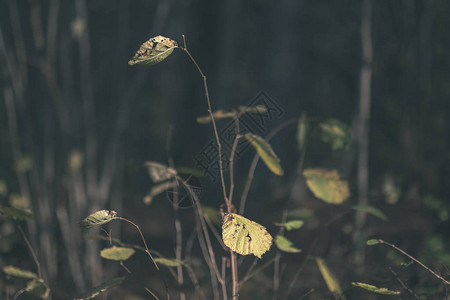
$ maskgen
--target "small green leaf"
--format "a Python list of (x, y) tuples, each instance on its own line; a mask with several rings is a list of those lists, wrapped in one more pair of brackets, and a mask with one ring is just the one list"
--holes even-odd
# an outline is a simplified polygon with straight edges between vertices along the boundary
[(117, 218), (116, 216), (117, 212), (113, 211), (105, 210), (101, 210), (92, 214), (87, 217), (80, 223), (80, 227), (85, 229), (97, 226), (103, 225)]
[(380, 288), (366, 283), (356, 282), (352, 282), (352, 285), (355, 286), (359, 287), (372, 292), (380, 294), (389, 295), (398, 295), (401, 293), (398, 291), (393, 291), (386, 288)]
[(149, 194), (144, 197), (144, 203), (148, 205), (149, 204), (153, 201), (154, 197), (171, 188), (178, 184), (177, 181), (170, 181), (168, 182), (164, 182), (156, 185), (152, 187), (149, 193)]
[(3, 266), (3, 271), (6, 275), (15, 277), (31, 279), (36, 279), (38, 278), (37, 274), (34, 273), (30, 271), (21, 269), (11, 265), (9, 265), (4, 267)]
[(242, 106), (238, 107), (239, 112), (242, 113), (260, 114), (267, 112), (267, 107), (263, 105), (259, 105), (252, 107), (246, 106)]
[(297, 147), (299, 151), (303, 150), (303, 148), (305, 144), (308, 130), (308, 122), (307, 118), (306, 113), (302, 113), (298, 123), (297, 134)]
[(135, 65), (137, 64), (151, 66), (156, 64), (162, 61), (168, 57), (172, 53), (174, 49), (178, 47), (177, 42), (165, 37), (159, 35), (159, 36), (154, 37), (143, 43), (133, 57), (128, 63), (130, 65)]
[(272, 244), (272, 236), (267, 231), (265, 227), (257, 223), (237, 214), (231, 213), (224, 216), (222, 228), (222, 238), (225, 245), (235, 252), (242, 255), (247, 255), (252, 254), (259, 258), (266, 252), (269, 250)]
[(347, 149), (351, 141), (351, 132), (348, 126), (342, 122), (336, 119), (329, 119), (319, 125), (321, 129), (322, 133), (322, 141), (330, 143), (333, 150)]
[(379, 241), (376, 239), (371, 239), (367, 241), (366, 244), (367, 245), (371, 246), (374, 245), (379, 244)]
[(11, 218), (15, 220), (22, 221), (33, 219), (33, 215), (30, 210), (26, 209), (11, 207), (4, 207), (0, 206), (0, 213), (9, 218)]
[(196, 168), (184, 166), (180, 166), (176, 168), (176, 170), (178, 174), (187, 174), (192, 175), (196, 177), (203, 177), (207, 176), (202, 173), (205, 171)]
[(164, 265), (168, 267), (175, 267), (180, 265), (184, 265), (185, 264), (183, 261), (175, 259), (159, 258), (155, 258), (155, 261), (156, 263)]
[(316, 197), (328, 203), (336, 204), (340, 204), (350, 196), (349, 188), (347, 181), (340, 179), (340, 176), (337, 170), (313, 169), (308, 169), (303, 172), (303, 174), (307, 179), (307, 186), (313, 193)]
[(300, 228), (304, 225), (304, 221), (302, 220), (293, 220), (285, 223), (273, 223), (277, 226), (284, 227), (288, 231), (295, 229), (299, 229)]
[(296, 210), (291, 210), (288, 212), (287, 219), (290, 220), (300, 219), (305, 221), (309, 220), (314, 217), (314, 213), (313, 210), (309, 209), (294, 209)]
[(264, 139), (259, 136), (249, 133), (245, 133), (245, 137), (255, 149), (268, 168), (276, 175), (282, 176), (284, 173), (281, 167), (279, 158), (277, 157), (269, 143), (267, 143)]
[(162, 164), (155, 162), (150, 161), (145, 163), (145, 165), (153, 182), (158, 183), (172, 178), (176, 176), (177, 175), (177, 171), (176, 170)]
[[(221, 109), (218, 110), (213, 112), (213, 116), (215, 120), (223, 119), (228, 118), (233, 118), (238, 114), (234, 111), (230, 112), (227, 112)], [(210, 114), (205, 116), (199, 117), (196, 119), (198, 123), (203, 124), (207, 124), (212, 122)]]
[(42, 279), (35, 279), (28, 282), (27, 283), (25, 288), (24, 291), (28, 292), (42, 299), (46, 299), (49, 297), (50, 291), (50, 290)]
[(329, 290), (332, 292), (336, 299), (345, 299), (345, 298), (342, 292), (339, 282), (337, 278), (329, 268), (325, 262), (322, 258), (316, 258), (316, 262)]
[(114, 247), (102, 249), (100, 253), (101, 257), (105, 258), (106, 259), (118, 261), (124, 261), (130, 258), (135, 252), (135, 250), (131, 248), (124, 247), (120, 247), (112, 246)]
[(215, 225), (220, 227), (222, 224), (222, 217), (220, 212), (216, 209), (210, 207), (204, 206), (202, 206), (203, 214), (207, 217), (208, 217), (211, 222)]
[(109, 289), (121, 284), (125, 279), (125, 277), (117, 277), (98, 286), (93, 288), (87, 295), (81, 298), (74, 299), (77, 300), (86, 300), (91, 299), (97, 296), (101, 293)]
[(356, 205), (358, 206), (353, 206), (352, 209), (370, 214), (384, 221), (388, 221), (388, 219), (386, 215), (380, 210), (372, 206)]
[(301, 249), (295, 248), (293, 245), (293, 243), (283, 236), (279, 235), (277, 235), (275, 241), (275, 243), (278, 249), (285, 252), (293, 253), (297, 253), (301, 252)]

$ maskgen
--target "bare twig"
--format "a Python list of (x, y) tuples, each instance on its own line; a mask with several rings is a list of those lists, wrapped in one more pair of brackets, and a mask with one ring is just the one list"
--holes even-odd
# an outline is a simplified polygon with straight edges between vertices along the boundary
[(425, 265), (420, 261), (396, 246), (392, 244), (381, 239), (377, 239), (377, 240), (379, 243), (387, 245), (401, 253), (420, 265), (421, 266), (425, 269), (429, 271), (431, 273), (437, 278), (439, 279), (444, 283), (448, 285), (450, 285), (450, 281), (448, 281)]
[(39, 261), (38, 260), (33, 248), (22, 228), (20, 225), (17, 225), (18, 228), (29, 250), (36, 265), (38, 273), (39, 278), (42, 278), (41, 270)]
[(417, 299), (420, 299), (411, 289), (406, 286), (406, 285), (400, 278), (394, 270), (390, 267), (389, 268), (390, 272), (396, 277), (397, 281), (401, 284), (404, 289), (405, 289)]

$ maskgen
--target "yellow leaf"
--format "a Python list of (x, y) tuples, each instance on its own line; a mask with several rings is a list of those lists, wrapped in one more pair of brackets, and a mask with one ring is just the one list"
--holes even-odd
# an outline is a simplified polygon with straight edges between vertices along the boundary
[(313, 193), (316, 197), (328, 203), (336, 204), (340, 204), (350, 196), (349, 188), (347, 181), (341, 180), (339, 175), (336, 170), (315, 169), (308, 169), (303, 172), (303, 174), (307, 179), (307, 186)]
[(336, 299), (341, 299), (339, 300), (345, 299), (344, 294), (343, 296), (342, 290), (338, 281), (336, 277), (328, 267), (325, 262), (322, 258), (316, 258), (316, 262), (329, 290), (332, 292)]
[(277, 157), (269, 143), (259, 136), (249, 133), (245, 133), (245, 137), (250, 143), (254, 147), (258, 154), (266, 165), (273, 173), (277, 175), (282, 176), (284, 173), (281, 167), (279, 158)]

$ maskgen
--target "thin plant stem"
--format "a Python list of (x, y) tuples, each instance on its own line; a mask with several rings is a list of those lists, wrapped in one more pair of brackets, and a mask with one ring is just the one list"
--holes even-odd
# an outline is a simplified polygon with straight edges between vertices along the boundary
[(406, 285), (400, 278), (394, 270), (390, 267), (389, 268), (390, 272), (396, 277), (397, 281), (401, 284), (403, 288), (407, 290), (409, 293), (413, 295), (415, 299), (420, 299), (410, 288), (406, 286)]
[[(241, 198), (239, 208), (239, 214), (243, 214), (244, 213), (246, 201), (252, 181), (253, 181), (255, 169), (259, 159), (259, 156), (256, 152), (253, 159), (250, 167), (249, 170), (246, 182)], [(298, 122), (297, 118), (293, 119), (291, 119), (284, 122), (275, 128), (266, 136), (265, 140), (268, 141), (276, 135), (276, 134), (287, 126), (294, 123)]]
[(436, 273), (420, 261), (396, 246), (392, 244), (381, 239), (377, 239), (377, 240), (379, 243), (387, 245), (401, 253), (420, 265), (421, 266), (425, 269), (429, 271), (431, 273), (437, 278), (439, 279), (444, 283), (448, 285), (450, 285), (450, 281), (447, 280), (443, 278), (443, 277)]
[(220, 174), (223, 193), (224, 199), (227, 205), (230, 214), (231, 211), (230, 204), (226, 194), (226, 189), (223, 168), (222, 153), (222, 149), (214, 116), (212, 112), (211, 102), (210, 100), (207, 82), (207, 79), (202, 70), (187, 48), (186, 40), (183, 34), (183, 39), (184, 47), (180, 49), (184, 50), (196, 67), (200, 74), (203, 79), (205, 94), (208, 106), (208, 111), (211, 118), (217, 145), (218, 147), (219, 169)]
[[(227, 261), (227, 257), (222, 257), (222, 278), (226, 278), (226, 271)], [(222, 289), (223, 297), (224, 300), (228, 300), (226, 284), (225, 285), (225, 281), (220, 285), (222, 285)]]
[(42, 278), (41, 270), (39, 261), (38, 260), (36, 254), (24, 231), (20, 225), (18, 223), (17, 226), (28, 248), (36, 265), (38, 273), (39, 278)]
[(232, 148), (230, 155), (229, 166), (230, 168), (229, 173), (230, 179), (230, 183), (229, 196), (228, 196), (230, 204), (232, 204), (232, 201), (234, 189), (234, 163), (235, 157), (238, 141), (240, 137), (239, 132), (240, 134), (240, 125), (239, 121), (240, 113), (235, 117), (235, 132), (236, 136), (233, 143)]

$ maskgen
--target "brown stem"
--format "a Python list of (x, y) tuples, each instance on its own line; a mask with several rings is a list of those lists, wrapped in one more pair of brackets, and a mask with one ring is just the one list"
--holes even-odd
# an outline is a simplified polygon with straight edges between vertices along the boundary
[(26, 244), (29, 249), (33, 259), (36, 265), (38, 273), (39, 278), (42, 278), (41, 270), (40, 268), (40, 264), (35, 253), (33, 248), (22, 228), (20, 225), (17, 225), (18, 228)]

